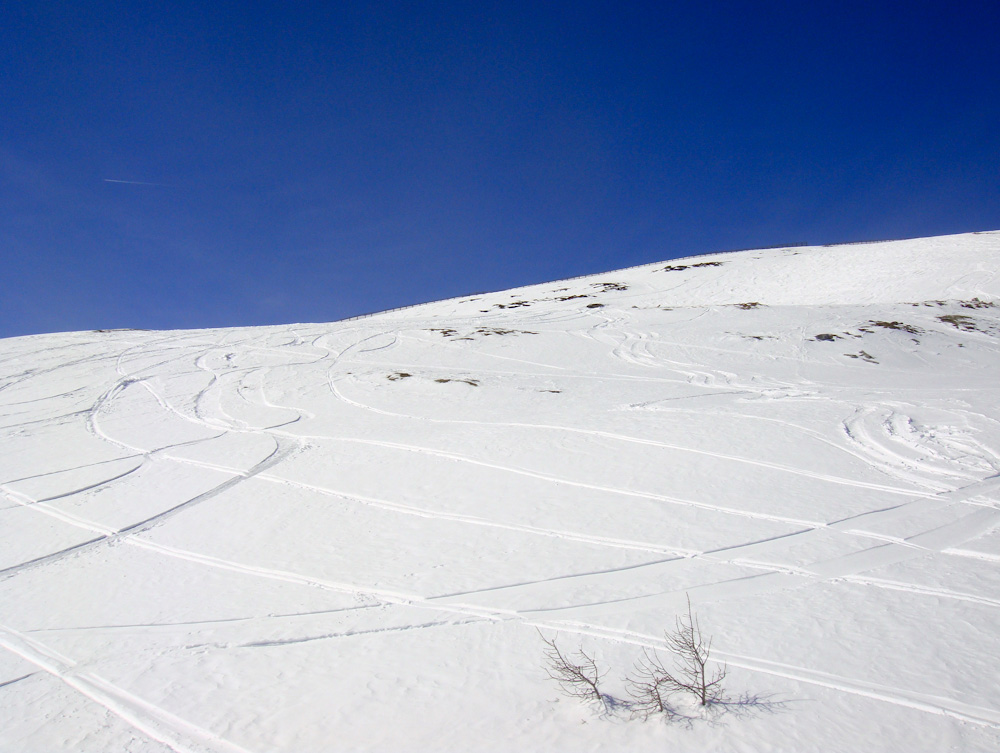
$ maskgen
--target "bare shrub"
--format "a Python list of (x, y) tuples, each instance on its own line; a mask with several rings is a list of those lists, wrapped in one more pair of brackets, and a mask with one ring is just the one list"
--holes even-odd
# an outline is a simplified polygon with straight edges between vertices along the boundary
[(673, 689), (667, 679), (670, 674), (655, 651), (644, 647), (643, 655), (635, 664), (633, 674), (626, 677), (625, 681), (631, 701), (631, 707), (633, 714), (648, 718), (657, 714), (663, 714), (669, 717), (677, 715), (669, 701), (669, 696)]
[(634, 702), (634, 708), (647, 715), (655, 713), (674, 713), (667, 700), (673, 693), (684, 693), (694, 696), (703, 707), (724, 700), (723, 683), (727, 673), (725, 664), (710, 671), (708, 667), (712, 640), (704, 638), (688, 597), (687, 601), (688, 607), (687, 614), (676, 619), (674, 631), (665, 633), (666, 647), (674, 656), (673, 669), (668, 669), (655, 650), (644, 649), (643, 656), (635, 665), (634, 674), (626, 679), (631, 691)]
[(599, 688), (600, 682), (607, 672), (599, 669), (593, 656), (586, 653), (583, 649), (579, 649), (572, 657), (562, 653), (554, 639), (548, 639), (539, 632), (540, 637), (546, 645), (545, 654), (545, 666), (548, 676), (558, 683), (563, 694), (586, 701), (596, 701), (607, 707), (609, 701)]
[[(553, 639), (548, 639), (538, 631), (545, 645), (545, 667), (549, 677), (558, 683), (563, 694), (585, 701), (598, 701), (608, 717), (621, 717), (622, 713), (646, 719), (656, 716), (662, 717), (670, 722), (688, 725), (700, 719), (712, 722), (721, 713), (732, 713), (741, 716), (762, 712), (776, 713), (784, 709), (786, 702), (768, 695), (745, 693), (735, 697), (726, 694), (723, 684), (727, 676), (727, 666), (723, 664), (710, 668), (712, 639), (704, 637), (688, 596), (686, 613), (676, 617), (674, 631), (664, 633), (665, 644), (670, 656), (667, 662), (656, 649), (645, 647), (629, 675), (622, 678), (629, 697), (622, 700), (602, 691), (601, 682), (608, 671), (599, 669), (594, 657), (581, 649), (571, 656), (563, 653)], [(675, 700), (677, 696), (695, 699), (704, 710), (695, 713), (692, 701)]]

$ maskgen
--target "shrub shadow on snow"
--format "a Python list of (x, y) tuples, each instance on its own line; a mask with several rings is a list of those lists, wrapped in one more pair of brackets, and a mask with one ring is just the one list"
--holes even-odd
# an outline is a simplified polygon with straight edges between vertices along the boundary
[(748, 692), (736, 697), (728, 697), (714, 701), (705, 706), (681, 703), (668, 705), (662, 712), (649, 713), (639, 708), (635, 702), (608, 694), (601, 694), (600, 701), (593, 703), (598, 719), (622, 723), (636, 720), (646, 722), (656, 721), (689, 729), (700, 722), (713, 726), (723, 726), (730, 720), (743, 720), (765, 714), (774, 715), (788, 711), (790, 702), (774, 695)]

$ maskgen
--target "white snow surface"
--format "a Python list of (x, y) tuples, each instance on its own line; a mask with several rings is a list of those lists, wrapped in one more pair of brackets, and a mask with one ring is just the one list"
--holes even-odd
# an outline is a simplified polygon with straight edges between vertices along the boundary
[[(348, 322), (191, 331), (116, 331), (53, 334), (0, 340), (0, 750), (9, 753), (69, 751), (309, 753), (313, 751), (996, 751), (1000, 736), (1000, 232), (859, 245), (773, 249), (706, 256), (431, 304)], [(566, 697), (546, 675), (540, 632), (569, 653), (583, 647), (607, 670), (603, 691), (627, 703), (625, 677), (644, 648), (660, 648), (689, 596), (715, 660), (728, 666), (727, 693), (751, 702), (696, 708), (677, 700), (684, 719), (632, 719), (626, 706), (604, 709)]]

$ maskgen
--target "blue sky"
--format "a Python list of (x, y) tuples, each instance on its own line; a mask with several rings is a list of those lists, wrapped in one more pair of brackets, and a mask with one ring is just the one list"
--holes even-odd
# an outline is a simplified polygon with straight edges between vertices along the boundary
[(4, 282), (0, 305), (0, 336), (99, 328), (188, 328), (319, 321), (477, 291), (499, 289), (716, 250), (795, 242), (826, 243), (1000, 229), (1000, 4), (993, 2), (780, 3), (466, 2), (25, 2), (10, 0), (0, 17), (0, 241)]

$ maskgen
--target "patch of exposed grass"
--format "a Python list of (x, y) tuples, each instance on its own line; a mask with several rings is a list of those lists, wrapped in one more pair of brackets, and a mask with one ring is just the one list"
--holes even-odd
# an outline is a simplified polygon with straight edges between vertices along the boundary
[(902, 331), (912, 334), (921, 334), (923, 330), (911, 325), (896, 321), (878, 321), (872, 320), (868, 323), (875, 326), (887, 329)]
[(972, 317), (966, 315), (954, 314), (942, 315), (937, 317), (938, 320), (951, 325), (962, 331), (970, 332), (975, 331), (981, 331)]
[(537, 332), (522, 330), (515, 330), (496, 328), (490, 328), (480, 327), (473, 333), (485, 336), (498, 335), (534, 335), (538, 334)]
[(998, 307), (998, 303), (991, 301), (984, 301), (975, 296), (973, 299), (964, 301), (960, 300), (953, 301), (933, 300), (909, 304), (912, 306), (941, 307), (952, 305), (957, 305), (963, 308), (972, 309), (993, 308)]
[(713, 262), (704, 262), (688, 265), (669, 265), (661, 269), (661, 271), (682, 271), (690, 268), (713, 267), (718, 267), (723, 265), (723, 262), (711, 261)]
[(457, 330), (449, 328), (444, 329), (440, 328), (428, 330), (440, 333), (443, 337), (450, 338), (457, 340), (474, 340), (476, 335), (484, 336), (501, 335), (534, 335), (538, 332), (523, 330), (515, 330), (498, 328), (480, 327), (468, 335), (460, 336)]
[(976, 297), (968, 301), (960, 301), (957, 303), (964, 308), (975, 309), (990, 308), (997, 307), (997, 303), (990, 301), (983, 301)]

